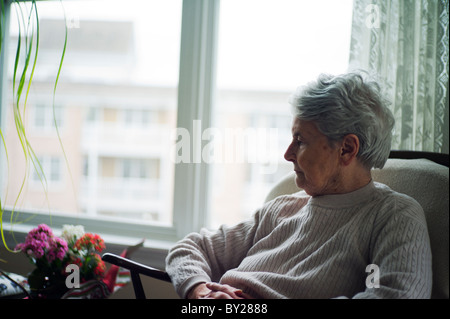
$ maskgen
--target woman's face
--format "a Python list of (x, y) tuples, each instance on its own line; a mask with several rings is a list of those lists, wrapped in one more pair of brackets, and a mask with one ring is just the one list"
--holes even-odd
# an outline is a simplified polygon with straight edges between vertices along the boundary
[(305, 190), (308, 195), (315, 196), (339, 193), (340, 183), (341, 179), (339, 162), (340, 147), (331, 147), (327, 137), (319, 131), (315, 123), (311, 121), (306, 121), (294, 118), (292, 129), (292, 133), (293, 139), (285, 154), (285, 159), (293, 163), (296, 174), (296, 182), (297, 186)]

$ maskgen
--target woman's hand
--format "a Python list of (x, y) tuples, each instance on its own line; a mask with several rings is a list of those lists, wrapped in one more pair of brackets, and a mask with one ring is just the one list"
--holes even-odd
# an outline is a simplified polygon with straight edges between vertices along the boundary
[(245, 293), (240, 289), (235, 288), (225, 284), (213, 283), (201, 283), (196, 286), (192, 289), (188, 295), (188, 299), (251, 299), (251, 296)]

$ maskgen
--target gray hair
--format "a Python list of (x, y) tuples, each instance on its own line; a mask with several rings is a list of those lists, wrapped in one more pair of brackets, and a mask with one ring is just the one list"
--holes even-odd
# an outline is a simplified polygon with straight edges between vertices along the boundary
[(390, 153), (392, 132), (395, 121), (393, 116), (388, 107), (389, 103), (383, 98), (379, 85), (374, 81), (366, 79), (359, 73), (350, 73), (338, 76), (321, 74), (317, 80), (299, 88), (290, 98), (290, 103), (293, 107), (294, 115), (301, 120), (312, 121), (317, 125), (318, 130), (328, 138), (331, 144), (340, 140), (348, 134), (354, 134), (359, 138), (360, 146), (357, 157), (362, 164), (369, 169), (373, 167), (378, 168), (383, 167)]

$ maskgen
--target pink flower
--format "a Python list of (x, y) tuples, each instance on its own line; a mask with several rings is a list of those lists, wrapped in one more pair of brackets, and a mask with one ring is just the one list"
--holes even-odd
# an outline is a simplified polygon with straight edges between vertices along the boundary
[(53, 243), (55, 244), (54, 247), (53, 247), (56, 254), (56, 258), (60, 259), (61, 260), (63, 259), (65, 255), (68, 250), (68, 246), (66, 241), (60, 238), (56, 237), (54, 237)]
[(47, 259), (49, 263), (51, 263), (56, 259), (63, 260), (64, 257), (68, 249), (68, 247), (66, 241), (60, 238), (56, 237), (51, 237), (49, 241), (49, 245), (47, 253)]
[(43, 248), (42, 247), (38, 247), (34, 250), (32, 250), (34, 254), (34, 257), (38, 259), (42, 258), (43, 257), (45, 252)]
[(56, 259), (63, 259), (68, 249), (67, 243), (63, 240), (53, 235), (51, 228), (44, 224), (40, 224), (37, 228), (32, 229), (27, 235), (25, 242), (16, 246), (16, 250), (21, 250), (25, 252), (28, 256), (36, 259), (40, 259), (46, 256), (47, 262), (52, 263)]
[(51, 263), (55, 260), (56, 256), (55, 251), (51, 250), (48, 253), (47, 251), (47, 256), (46, 256), (49, 263)]

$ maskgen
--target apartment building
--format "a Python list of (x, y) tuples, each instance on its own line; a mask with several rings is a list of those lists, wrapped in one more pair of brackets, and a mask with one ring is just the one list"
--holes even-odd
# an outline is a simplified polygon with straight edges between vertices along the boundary
[[(77, 32), (72, 32), (60, 80), (57, 87), (53, 111), (54, 62), (60, 52), (46, 29), (60, 30), (57, 20), (42, 20), (41, 25), (41, 38), (39, 61), (40, 72), (35, 77), (27, 104), (27, 136), (45, 174), (46, 182), (38, 175), (39, 167), (29, 163), (30, 177), (21, 193), (23, 178), (27, 171), (23, 151), (15, 136), (13, 113), (7, 111), (6, 140), (10, 159), (7, 206), (17, 206), (21, 208), (74, 214), (79, 213), (100, 218), (121, 218), (163, 224), (171, 224), (175, 165), (173, 158), (174, 146), (180, 138), (176, 136), (177, 124), (177, 86), (134, 83), (132, 73), (135, 68), (135, 27), (131, 21), (82, 21), (83, 27)], [(224, 222), (232, 223), (250, 215), (257, 206), (261, 204), (269, 188), (292, 167), (283, 160), (284, 147), (289, 140), (290, 113), (286, 103), (289, 92), (277, 92), (246, 90), (219, 90), (217, 94), (217, 103), (213, 121), (222, 139), (231, 131), (233, 140), (231, 150), (245, 156), (228, 161), (217, 158), (210, 163), (210, 182), (212, 193), (212, 224)], [(213, 152), (231, 152), (215, 134)], [(10, 96), (10, 111), (14, 102)], [(209, 143), (208, 139), (202, 141), (203, 145)], [(16, 194), (21, 194), (16, 203)], [(249, 150), (258, 153), (248, 154)]]

